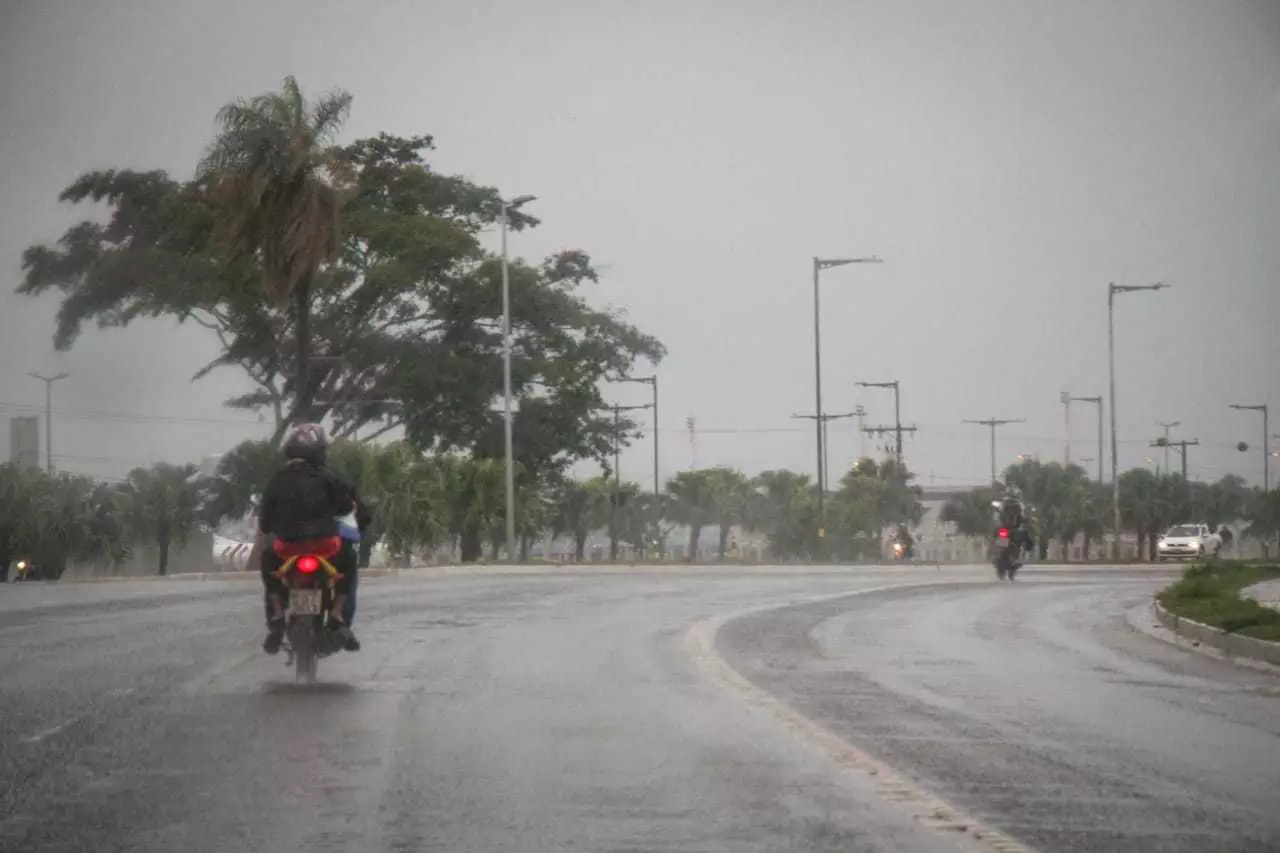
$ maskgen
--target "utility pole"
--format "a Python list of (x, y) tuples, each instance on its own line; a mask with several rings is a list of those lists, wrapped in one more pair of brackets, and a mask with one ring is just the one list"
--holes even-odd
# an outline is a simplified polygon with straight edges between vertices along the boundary
[(68, 373), (64, 372), (48, 377), (31, 371), (28, 375), (45, 383), (46, 395), (45, 429), (46, 433), (46, 469), (48, 474), (53, 474), (52, 451), (52, 386), (55, 382), (69, 377)]
[(1198, 439), (1171, 441), (1166, 437), (1162, 437), (1150, 442), (1150, 446), (1164, 448), (1166, 461), (1166, 473), (1169, 472), (1168, 461), (1168, 451), (1171, 446), (1179, 450), (1181, 457), (1181, 471), (1183, 479), (1186, 480), (1188, 475), (1187, 460), (1187, 448), (1191, 446), (1198, 446), (1200, 443)]
[(857, 427), (859, 435), (859, 458), (866, 458), (865, 423), (866, 411), (863, 405), (859, 404), (855, 408), (854, 414), (858, 422)]
[(856, 382), (857, 387), (891, 388), (894, 393), (894, 404), (895, 418), (893, 427), (881, 427), (863, 428), (867, 434), (884, 434), (892, 431), (895, 435), (895, 453), (898, 464), (901, 468), (903, 453), (903, 432), (916, 432), (916, 426), (903, 427), (900, 418), (900, 384), (898, 380), (892, 380), (883, 382)]
[(1100, 484), (1104, 482), (1104, 466), (1103, 398), (1099, 396), (1085, 397), (1073, 395), (1072, 400), (1078, 402), (1085, 402), (1096, 404), (1098, 408), (1097, 429), (1097, 455), (1096, 460), (1098, 467), (1098, 473), (1097, 477)]
[(691, 457), (691, 468), (697, 470), (698, 466), (697, 453), (697, 437), (696, 428), (697, 422), (696, 417), (691, 415), (686, 418), (685, 424), (688, 431)]
[(1064, 434), (1065, 438), (1064, 453), (1064, 465), (1070, 466), (1071, 462), (1071, 437), (1070, 404), (1072, 399), (1068, 391), (1065, 390), (1060, 393), (1060, 401), (1063, 405), (1064, 409)]
[(1169, 440), (1170, 430), (1175, 427), (1180, 426), (1180, 421), (1167, 422), (1156, 421), (1157, 425), (1163, 428), (1164, 432), (1164, 470), (1167, 472), (1171, 471), (1169, 459)]
[(625, 378), (619, 381), (625, 382), (647, 384), (652, 385), (653, 398), (651, 406), (654, 412), (653, 419), (653, 493), (656, 497), (661, 492), (659, 466), (659, 410), (658, 377), (656, 373), (648, 377)]
[(611, 407), (614, 413), (614, 483), (610, 503), (610, 561), (616, 561), (618, 554), (618, 544), (616, 516), (620, 492), (620, 451), (622, 435), (620, 414), (625, 411), (635, 411), (653, 408), (653, 403), (648, 404), (625, 406), (616, 404)]
[(987, 426), (990, 430), (991, 474), (991, 481), (993, 485), (998, 482), (996, 475), (996, 429), (1001, 426), (1012, 424), (1026, 423), (1023, 419), (992, 419), (983, 420), (965, 420), (963, 423)]
[(854, 412), (845, 413), (816, 415), (812, 414), (793, 414), (792, 419), (807, 419), (819, 421), (820, 432), (823, 442), (822, 470), (821, 471), (824, 490), (828, 481), (828, 471), (829, 455), (826, 444), (827, 425), (830, 421), (851, 418), (855, 416)]

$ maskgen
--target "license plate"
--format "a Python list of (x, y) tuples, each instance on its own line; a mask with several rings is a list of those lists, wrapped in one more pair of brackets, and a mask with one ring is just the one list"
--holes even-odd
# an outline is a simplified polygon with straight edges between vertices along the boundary
[(318, 615), (321, 611), (321, 591), (312, 589), (306, 590), (294, 590), (289, 593), (289, 612), (294, 615)]
[(1011, 542), (1007, 539), (998, 538), (994, 540), (995, 547), (1000, 548), (1007, 548)]

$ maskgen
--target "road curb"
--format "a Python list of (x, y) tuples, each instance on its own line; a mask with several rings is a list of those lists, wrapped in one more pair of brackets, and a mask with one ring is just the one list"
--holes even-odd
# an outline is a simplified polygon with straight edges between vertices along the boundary
[(842, 737), (807, 717), (783, 700), (755, 684), (735, 669), (715, 649), (716, 637), (723, 626), (731, 621), (775, 610), (916, 587), (989, 583), (984, 580), (907, 582), (809, 597), (744, 610), (700, 621), (685, 633), (683, 648), (707, 680), (736, 693), (751, 706), (765, 709), (799, 737), (845, 767), (857, 771), (874, 782), (881, 799), (905, 811), (920, 824), (956, 841), (962, 840), (992, 853), (1033, 853), (1032, 849), (1016, 839), (964, 813), (906, 778), (888, 764), (871, 756)]
[(1179, 636), (1211, 647), (1220, 651), (1228, 657), (1240, 657), (1280, 667), (1280, 643), (1263, 640), (1231, 633), (1219, 628), (1181, 617), (1163, 607), (1158, 600), (1153, 600), (1153, 607), (1157, 620), (1166, 628)]

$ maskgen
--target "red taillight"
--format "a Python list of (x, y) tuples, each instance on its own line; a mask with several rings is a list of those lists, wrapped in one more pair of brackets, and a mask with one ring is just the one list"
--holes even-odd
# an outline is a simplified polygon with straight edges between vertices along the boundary
[(998, 530), (998, 537), (1002, 539), (1009, 539), (1009, 530), (1006, 528), (1002, 528)]
[(319, 561), (314, 556), (304, 556), (297, 559), (296, 566), (299, 571), (306, 574), (314, 573), (319, 567)]

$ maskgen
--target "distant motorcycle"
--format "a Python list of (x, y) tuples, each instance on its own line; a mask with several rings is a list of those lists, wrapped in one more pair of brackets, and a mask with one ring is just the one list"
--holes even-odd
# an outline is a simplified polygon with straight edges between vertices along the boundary
[(892, 543), (892, 549), (893, 558), (897, 561), (910, 561), (914, 556), (914, 549), (909, 545), (899, 540)]
[(317, 680), (318, 660), (342, 650), (343, 640), (325, 627), (325, 620), (333, 605), (334, 585), (341, 575), (329, 560), (341, 550), (341, 539), (334, 538), (310, 542), (293, 543), (276, 540), (272, 549), (284, 561), (276, 573), (289, 591), (286, 615), (286, 665), (294, 666), (296, 680), (311, 684)]
[(35, 568), (28, 560), (19, 560), (14, 565), (14, 575), (13, 582), (17, 582), (30, 581), (36, 579), (36, 573)]

